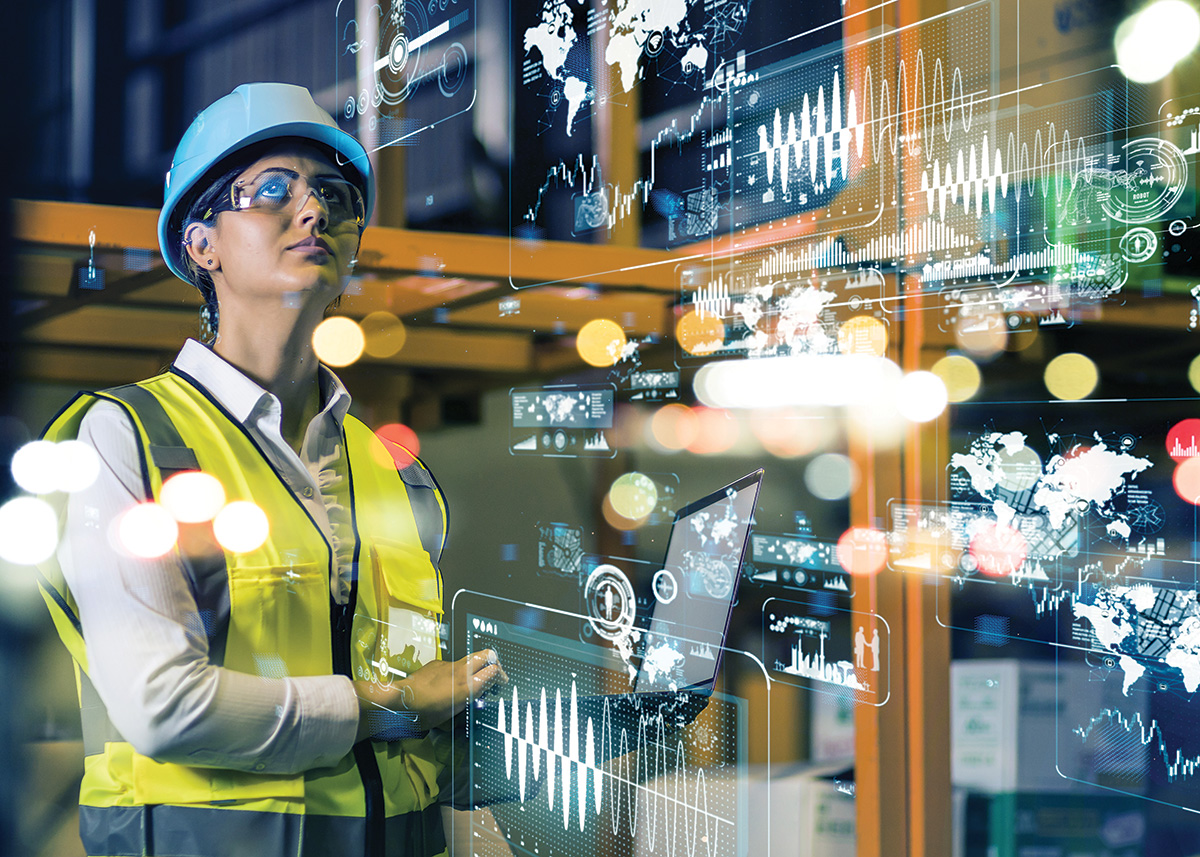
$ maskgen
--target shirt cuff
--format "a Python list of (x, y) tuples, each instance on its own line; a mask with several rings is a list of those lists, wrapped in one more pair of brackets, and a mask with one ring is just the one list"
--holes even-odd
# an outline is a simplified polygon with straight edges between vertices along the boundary
[(297, 745), (301, 750), (308, 749), (313, 753), (312, 763), (304, 767), (328, 767), (334, 765), (352, 750), (359, 723), (359, 702), (352, 683), (348, 676), (322, 676), (288, 677), (299, 700), (300, 728), (297, 738)]

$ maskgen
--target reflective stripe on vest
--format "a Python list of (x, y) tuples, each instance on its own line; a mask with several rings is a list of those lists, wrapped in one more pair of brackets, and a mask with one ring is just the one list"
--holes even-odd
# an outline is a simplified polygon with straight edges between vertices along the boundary
[[(205, 807), (155, 806), (104, 808), (80, 807), (80, 824), (83, 840), (89, 854), (177, 857), (323, 857), (346, 854), (347, 843), (363, 841), (365, 820), (361, 818), (282, 814), (250, 811), (228, 811)], [(407, 857), (434, 857), (446, 853), (446, 842), (439, 808), (436, 804), (420, 810), (386, 819), (385, 836), (393, 852)]]
[[(396, 672), (415, 669), (404, 640), (388, 639), (388, 608), (401, 605), (425, 615), (435, 641), (441, 610), (441, 580), (435, 562), (445, 541), (445, 498), (422, 463), (404, 479), (387, 450), (364, 424), (347, 415), (343, 434), (346, 471), (350, 479), (351, 519), (357, 539), (348, 634), (336, 654), (329, 588), (335, 555), (326, 537), (247, 432), (192, 380), (174, 371), (127, 388), (76, 398), (45, 432), (48, 440), (74, 438), (85, 411), (100, 398), (119, 404), (129, 416), (138, 436), (147, 491), (154, 498), (171, 473), (194, 462), (221, 481), (228, 502), (250, 499), (266, 511), (272, 529), (266, 544), (253, 551), (237, 554), (215, 548), (208, 556), (181, 556), (202, 612), (206, 602), (229, 617), (221, 629), (225, 668), (271, 677), (331, 674), (336, 666), (357, 679), (391, 680)], [(132, 828), (129, 814), (153, 804), (153, 841), (160, 842), (158, 820), (167, 809), (178, 831), (203, 815), (275, 818), (254, 829), (301, 830), (303, 843), (326, 822), (300, 823), (295, 819), (335, 819), (361, 832), (353, 839), (338, 838), (340, 853), (356, 853), (355, 842), (387, 840), (387, 853), (438, 854), (445, 845), (434, 839), (415, 849), (393, 838), (430, 825), (404, 821), (435, 809), (448, 752), (427, 739), (364, 743), (333, 767), (288, 777), (164, 763), (137, 754), (129, 744), (116, 740), (97, 696), (86, 683), (86, 658), (73, 600), (53, 559), (43, 567), (44, 591), (61, 636), (83, 671), (80, 694), (86, 694), (85, 715), (92, 714), (81, 798), (81, 826), (90, 855), (109, 854)], [(196, 841), (211, 841), (208, 853), (231, 853), (221, 825), (197, 822)], [(210, 656), (220, 657), (210, 628)], [(365, 818), (371, 805), (377, 819)], [(267, 853), (259, 842), (254, 853)]]

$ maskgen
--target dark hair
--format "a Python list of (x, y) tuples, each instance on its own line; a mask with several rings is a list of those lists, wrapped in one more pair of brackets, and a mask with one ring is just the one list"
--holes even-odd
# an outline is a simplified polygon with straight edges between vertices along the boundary
[[(178, 220), (178, 232), (184, 245), (189, 243), (185, 237), (187, 228), (193, 223), (214, 224), (218, 213), (227, 208), (224, 204), (230, 197), (234, 181), (247, 166), (258, 160), (270, 151), (290, 145), (311, 147), (324, 153), (337, 165), (336, 153), (328, 147), (310, 139), (298, 137), (279, 137), (260, 141), (240, 149), (217, 163), (194, 186), (198, 188), (207, 188), (193, 197), (183, 199), (175, 211), (185, 212)], [(184, 248), (181, 253), (181, 263), (192, 285), (199, 290), (205, 302), (203, 313), (207, 313), (208, 325), (215, 336), (219, 323), (217, 298), (210, 272), (199, 266)], [(346, 179), (362, 186), (362, 176), (351, 166), (345, 165), (341, 167)]]

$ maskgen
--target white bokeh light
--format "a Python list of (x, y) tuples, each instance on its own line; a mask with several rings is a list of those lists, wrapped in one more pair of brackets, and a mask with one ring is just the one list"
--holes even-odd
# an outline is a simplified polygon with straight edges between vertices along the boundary
[(152, 559), (164, 555), (173, 548), (178, 538), (178, 526), (174, 518), (163, 506), (153, 502), (144, 502), (132, 507), (122, 514), (117, 522), (117, 536), (121, 546), (132, 555), (145, 559)]
[(186, 471), (173, 476), (163, 484), (160, 496), (162, 504), (176, 520), (182, 523), (198, 523), (213, 519), (221, 509), (225, 502), (225, 492), (220, 482), (213, 475), (197, 471)]
[(724, 361), (707, 364), (698, 371), (694, 381), (694, 391), (702, 403), (712, 408), (776, 408), (792, 406), (834, 406), (877, 403), (900, 377), (900, 369), (890, 359), (868, 355), (792, 355), (794, 356)]
[(69, 492), (81, 491), (91, 486), (99, 476), (101, 464), (98, 454), (90, 444), (77, 440), (69, 440), (56, 444), (58, 476), (58, 490)]
[(901, 380), (897, 400), (898, 409), (903, 416), (913, 422), (927, 422), (937, 417), (944, 411), (948, 401), (948, 392), (942, 379), (933, 373), (925, 371), (916, 371), (908, 374)]
[(1118, 67), (1129, 80), (1138, 83), (1152, 83), (1165, 77), (1178, 62), (1194, 50), (1200, 38), (1200, 16), (1192, 6), (1183, 0), (1158, 0), (1139, 12), (1129, 17), (1117, 28), (1114, 41)]
[(57, 546), (57, 517), (52, 507), (44, 501), (34, 497), (18, 497), (0, 506), (0, 557), (13, 564), (33, 565), (48, 559), (54, 552)]
[(248, 501), (235, 501), (224, 507), (216, 516), (213, 522), (214, 537), (224, 549), (234, 553), (244, 553), (255, 550), (265, 542), (269, 534), (269, 524), (266, 514), (255, 503)]
[(858, 482), (858, 468), (851, 459), (844, 455), (836, 453), (826, 453), (817, 456), (811, 460), (805, 468), (804, 481), (807, 488), (817, 498), (830, 501), (844, 499), (854, 490)]
[(37, 440), (26, 444), (19, 448), (13, 456), (11, 463), (13, 478), (20, 487), (31, 494), (47, 494), (59, 489), (60, 476), (58, 451), (53, 441)]

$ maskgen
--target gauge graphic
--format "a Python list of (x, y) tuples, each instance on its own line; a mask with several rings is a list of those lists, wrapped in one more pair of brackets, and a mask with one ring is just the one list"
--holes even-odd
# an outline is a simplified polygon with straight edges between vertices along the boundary
[(606, 639), (614, 640), (626, 635), (632, 630), (636, 613), (636, 604), (632, 585), (624, 573), (613, 564), (601, 564), (591, 572), (586, 583), (584, 597), (590, 625), (597, 634)]
[(1163, 218), (1179, 200), (1183, 193), (1188, 177), (1187, 161), (1180, 149), (1170, 142), (1155, 138), (1143, 138), (1130, 141), (1123, 146), (1118, 168), (1112, 171), (1112, 185), (1107, 195), (1101, 199), (1102, 208), (1112, 218), (1124, 223), (1145, 223)]
[(663, 604), (670, 604), (678, 596), (678, 584), (673, 574), (668, 569), (663, 569), (656, 572), (653, 578), (652, 585), (656, 599)]
[(1120, 240), (1119, 247), (1124, 258), (1131, 263), (1139, 263), (1147, 261), (1153, 256), (1158, 246), (1158, 239), (1156, 234), (1146, 227), (1135, 227), (1127, 232)]
[(686, 556), (691, 580), (691, 591), (717, 599), (726, 598), (732, 590), (733, 582), (733, 573), (729, 565), (719, 557), (700, 552), (691, 552)]
[[(369, 128), (379, 134), (374, 149), (393, 144), (470, 109), (475, 99), (474, 87), (467, 84), (472, 72), (470, 60), (475, 40), (475, 0), (436, 0), (428, 3), (393, 0), (362, 7), (352, 0), (340, 0), (336, 12), (340, 37), (338, 56), (338, 81), (355, 81), (353, 90), (344, 93), (340, 83), (338, 98), (347, 121), (362, 115), (370, 119)], [(424, 86), (435, 87), (441, 98), (412, 100), (415, 93)]]

